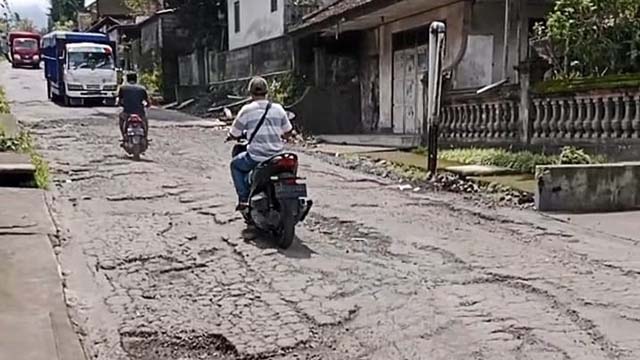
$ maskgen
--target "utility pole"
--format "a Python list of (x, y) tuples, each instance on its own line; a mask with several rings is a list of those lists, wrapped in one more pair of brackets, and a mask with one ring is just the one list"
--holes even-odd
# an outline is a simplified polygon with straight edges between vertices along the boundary
[(437, 173), (437, 156), (440, 118), (442, 85), (442, 64), (445, 48), (445, 39), (446, 27), (444, 23), (440, 22), (434, 22), (430, 25), (429, 34), (429, 63), (427, 83), (427, 141), (428, 145), (427, 168), (432, 177)]

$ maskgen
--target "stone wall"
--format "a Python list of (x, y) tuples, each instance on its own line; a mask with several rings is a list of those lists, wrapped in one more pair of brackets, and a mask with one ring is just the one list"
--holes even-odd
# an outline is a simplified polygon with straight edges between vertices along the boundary
[(633, 210), (640, 208), (640, 161), (631, 163), (619, 163), (595, 165), (564, 165), (538, 166), (536, 173), (537, 184), (536, 193), (536, 207), (539, 211), (568, 212), (599, 212)]

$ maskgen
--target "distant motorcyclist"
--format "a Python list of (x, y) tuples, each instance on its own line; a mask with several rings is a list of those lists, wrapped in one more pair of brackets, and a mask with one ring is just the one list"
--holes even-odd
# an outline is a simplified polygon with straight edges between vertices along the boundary
[[(267, 100), (268, 88), (267, 80), (260, 77), (255, 77), (250, 82), (248, 91), (253, 101), (242, 108), (238, 114), (229, 131), (229, 139), (240, 139), (245, 131), (249, 139), (255, 131), (254, 139), (251, 139), (246, 151), (239, 154), (233, 158), (230, 165), (232, 178), (238, 197), (237, 211), (242, 211), (247, 207), (250, 193), (249, 174), (258, 164), (284, 151), (284, 140), (292, 134), (293, 128), (285, 110), (280, 104), (273, 103)], [(263, 123), (256, 132), (256, 129), (264, 116)]]
[(146, 88), (137, 82), (137, 73), (130, 73), (126, 75), (126, 83), (119, 88), (118, 93), (118, 105), (123, 107), (123, 111), (119, 114), (119, 126), (123, 140), (126, 128), (125, 130), (125, 125), (130, 115), (134, 114), (140, 116), (143, 120), (146, 136), (148, 133), (148, 122), (146, 114), (146, 110), (150, 105), (149, 97)]

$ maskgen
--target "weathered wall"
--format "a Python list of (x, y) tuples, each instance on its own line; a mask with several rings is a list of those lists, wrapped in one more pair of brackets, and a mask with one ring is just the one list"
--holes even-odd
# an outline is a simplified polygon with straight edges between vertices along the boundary
[(141, 37), (136, 46), (140, 54), (136, 58), (136, 64), (141, 71), (152, 70), (157, 63), (162, 73), (163, 91), (163, 96), (166, 101), (171, 101), (175, 100), (176, 94), (176, 90), (179, 80), (179, 74), (178, 55), (192, 52), (192, 43), (186, 32), (179, 28), (179, 24), (176, 16), (172, 14), (161, 15), (146, 22), (141, 26), (140, 35)]
[(230, 80), (247, 78), (256, 75), (262, 75), (291, 70), (293, 59), (293, 47), (291, 41), (288, 37), (281, 37), (270, 40), (246, 47), (221, 53), (217, 52), (213, 52), (209, 54), (208, 69), (207, 68), (208, 77), (212, 83)]
[(100, 17), (109, 16), (118, 16), (129, 15), (130, 11), (125, 4), (124, 0), (97, 0), (97, 10)]
[(536, 208), (540, 211), (587, 212), (602, 212), (632, 210), (640, 208), (640, 162), (632, 163), (619, 163), (595, 165), (564, 165), (538, 166), (537, 171)]
[[(233, 50), (255, 44), (262, 41), (272, 39), (284, 35), (285, 28), (284, 19), (284, 10), (285, 0), (278, 0), (277, 11), (271, 12), (271, 0), (227, 0), (228, 6), (228, 15), (229, 49)], [(235, 32), (235, 10), (234, 3), (239, 2), (240, 8), (240, 32)]]
[(360, 53), (360, 62), (359, 66), (360, 72), (361, 113), (362, 123), (362, 128), (364, 132), (377, 132), (379, 124), (379, 111), (380, 105), (379, 96), (380, 92), (379, 59), (379, 43), (378, 36), (379, 32), (377, 29), (365, 32)]
[[(454, 89), (473, 88), (482, 87), (509, 77), (511, 83), (517, 83), (518, 79), (515, 67), (528, 56), (529, 20), (543, 18), (553, 5), (551, 1), (537, 0), (526, 1), (521, 8), (517, 8), (515, 2), (511, 3), (509, 23), (510, 32), (508, 38), (508, 62), (505, 74), (504, 59), (504, 48), (505, 4), (504, 0), (476, 0), (471, 9), (471, 19), (469, 33), (467, 37), (467, 48), (463, 58), (455, 73), (452, 84)], [(520, 38), (518, 38), (518, 14), (521, 18), (520, 25)]]
[(392, 84), (393, 76), (393, 50), (392, 37), (394, 33), (416, 28), (435, 21), (445, 21), (447, 26), (446, 39), (446, 55), (444, 61), (444, 68), (450, 67), (457, 63), (463, 52), (466, 38), (466, 25), (469, 2), (462, 1), (414, 16), (384, 25), (379, 28), (380, 34), (379, 40), (380, 60), (379, 64), (380, 86), (379, 129), (392, 129), (393, 93)]
[(343, 84), (345, 85), (326, 87), (316, 87), (312, 88), (304, 99), (292, 109), (296, 114), (296, 122), (299, 128), (306, 133), (319, 134), (357, 134), (363, 131), (361, 122), (359, 121), (360, 103), (360, 89), (359, 84), (355, 83)]
[(146, 54), (152, 50), (160, 48), (160, 36), (159, 19), (158, 18), (149, 21), (142, 26), (141, 31), (141, 51)]

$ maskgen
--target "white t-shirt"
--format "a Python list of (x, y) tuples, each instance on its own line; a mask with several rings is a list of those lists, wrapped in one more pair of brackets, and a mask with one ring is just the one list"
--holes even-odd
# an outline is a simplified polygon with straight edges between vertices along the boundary
[[(261, 162), (267, 160), (273, 156), (282, 152), (284, 148), (284, 143), (282, 139), (282, 135), (292, 130), (293, 128), (283, 107), (273, 102), (263, 124), (248, 147), (248, 154), (254, 161)], [(257, 126), (268, 104), (268, 100), (258, 100), (246, 105), (241, 109), (231, 127), (230, 134), (236, 137), (241, 136), (243, 130), (247, 130), (247, 137), (249, 138)]]

